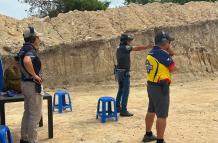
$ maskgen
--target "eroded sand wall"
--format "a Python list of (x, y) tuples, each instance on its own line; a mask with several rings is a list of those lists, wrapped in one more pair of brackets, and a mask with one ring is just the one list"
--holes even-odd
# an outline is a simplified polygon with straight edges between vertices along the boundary
[[(115, 53), (117, 46), (119, 43), (119, 37), (108, 40), (100, 40), (85, 42), (79, 42), (67, 45), (61, 45), (41, 53), (41, 57), (43, 61), (44, 69), (44, 76), (47, 85), (52, 86), (62, 84), (78, 84), (82, 82), (104, 82), (110, 80), (114, 80), (113, 71), (115, 61)], [(218, 70), (218, 54), (217, 49), (218, 40), (217, 42), (218, 32), (218, 20), (213, 21), (209, 21), (190, 24), (185, 26), (171, 27), (165, 27), (136, 32), (133, 32), (135, 36), (134, 44), (139, 45), (145, 43), (151, 40), (156, 30), (162, 29), (172, 34), (177, 40), (173, 43), (173, 47), (178, 54), (174, 58), (176, 62), (178, 69), (173, 78), (180, 81), (185, 81), (208, 75), (214, 75), (212, 74)], [(147, 51), (137, 52), (132, 53), (132, 78), (138, 80), (145, 78), (145, 58)]]

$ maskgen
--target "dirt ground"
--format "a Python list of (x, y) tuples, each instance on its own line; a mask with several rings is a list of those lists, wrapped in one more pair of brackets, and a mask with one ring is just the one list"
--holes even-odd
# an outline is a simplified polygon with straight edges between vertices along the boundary
[[(131, 91), (128, 106), (130, 111), (136, 114), (131, 118), (122, 118), (120, 117), (118, 122), (113, 121), (109, 121), (104, 124), (100, 123), (100, 121), (95, 119), (97, 101), (99, 97), (106, 95), (115, 96), (117, 90), (116, 86), (98, 86), (94, 87), (77, 87), (70, 89), (73, 106), (73, 111), (60, 114), (54, 112), (54, 138), (50, 140), (47, 139), (47, 112), (46, 103), (45, 101), (43, 107), (44, 123), (44, 127), (39, 128), (39, 142), (42, 143), (140, 143), (145, 131), (144, 118), (146, 111), (148, 100), (146, 90), (146, 86), (135, 87), (131, 87)], [(218, 142), (217, 134), (218, 130), (218, 78), (212, 80), (208, 79), (199, 81), (195, 81), (188, 83), (178, 83), (171, 86), (171, 101), (170, 112), (166, 131), (165, 138), (168, 143), (214, 143)], [(20, 134), (20, 125), (23, 108), (23, 103), (11, 103), (6, 105), (6, 118), (7, 124), (11, 129), (13, 137), (15, 143), (18, 143)], [(156, 132), (154, 126), (153, 131)]]

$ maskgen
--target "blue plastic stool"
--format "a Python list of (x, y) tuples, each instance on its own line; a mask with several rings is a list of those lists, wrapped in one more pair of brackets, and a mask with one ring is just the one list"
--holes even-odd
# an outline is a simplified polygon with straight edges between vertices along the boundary
[[(117, 119), (115, 120), (118, 121), (117, 111), (116, 106), (115, 99), (112, 97), (104, 96), (106, 97), (101, 97), (98, 101), (97, 110), (96, 119), (98, 119), (98, 117), (101, 117), (101, 122), (104, 123), (106, 122), (106, 119), (113, 118)], [(102, 109), (100, 112), (100, 104), (102, 101)], [(114, 105), (114, 111), (112, 111), (112, 102)], [(106, 105), (108, 102), (108, 110), (106, 109)]]
[(3, 125), (0, 125), (0, 143), (13, 143), (12, 138), (10, 131), (8, 127)]
[[(67, 91), (63, 91), (59, 90), (60, 91), (56, 91), (53, 98), (53, 111), (55, 111), (55, 109), (58, 109), (59, 113), (61, 113), (68, 108), (70, 108), (70, 111), (72, 111), (72, 107), (70, 95)], [(66, 103), (65, 96), (69, 97), (68, 98), (68, 101), (70, 102)], [(56, 104), (56, 96), (58, 96), (58, 104)]]

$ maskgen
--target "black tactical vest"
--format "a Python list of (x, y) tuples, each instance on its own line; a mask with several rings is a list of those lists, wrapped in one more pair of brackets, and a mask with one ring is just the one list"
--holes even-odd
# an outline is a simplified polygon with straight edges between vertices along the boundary
[(30, 56), (31, 58), (34, 70), (37, 75), (40, 76), (41, 72), (41, 62), (39, 58), (36, 50), (31, 43), (25, 43), (21, 49), (18, 54), (19, 58), (20, 68), (21, 68), (22, 80), (25, 81), (31, 81), (32, 79), (32, 77), (25, 68), (23, 61), (25, 56)]
[(116, 55), (117, 59), (117, 69), (124, 69), (128, 71), (130, 70), (131, 61), (130, 59), (130, 55), (132, 48), (131, 46), (125, 45), (120, 45), (117, 49)]

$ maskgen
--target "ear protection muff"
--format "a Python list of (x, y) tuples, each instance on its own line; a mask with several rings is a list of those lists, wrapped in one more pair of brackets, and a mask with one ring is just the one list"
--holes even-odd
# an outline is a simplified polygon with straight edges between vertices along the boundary
[(31, 36), (35, 36), (34, 35), (35, 32), (33, 27), (27, 27), (31, 30), (30, 31)]
[(167, 38), (167, 36), (165, 32), (163, 30), (162, 33), (163, 37), (161, 41), (164, 42), (165, 41), (169, 41)]
[(30, 42), (33, 43), (34, 43), (36, 39), (35, 35), (35, 31), (33, 27), (29, 26), (28, 28), (30, 29), (30, 35), (31, 33), (30, 38)]

